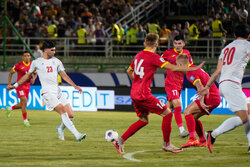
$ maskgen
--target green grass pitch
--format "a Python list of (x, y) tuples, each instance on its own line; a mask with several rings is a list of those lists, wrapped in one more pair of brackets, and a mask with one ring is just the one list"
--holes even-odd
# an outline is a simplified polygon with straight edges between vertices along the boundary
[[(79, 131), (88, 135), (86, 140), (82, 142), (76, 142), (74, 137), (67, 129), (65, 132), (65, 141), (60, 141), (57, 137), (56, 126), (61, 123), (61, 117), (55, 112), (29, 110), (28, 115), (31, 125), (29, 128), (24, 127), (20, 110), (13, 111), (11, 117), (7, 118), (4, 110), (0, 110), (0, 167), (87, 167), (91, 166), (102, 167), (109, 167), (122, 166), (126, 167), (145, 166), (151, 167), (166, 166), (178, 167), (183, 166), (187, 167), (202, 166), (222, 167), (231, 166), (250, 166), (250, 154), (247, 154), (247, 142), (243, 127), (239, 127), (230, 132), (218, 137), (214, 147), (214, 151), (211, 155), (206, 148), (200, 148), (194, 147), (184, 150), (182, 153), (176, 154), (161, 151), (162, 144), (161, 117), (151, 113), (149, 124), (125, 142), (125, 153), (135, 153), (131, 157), (141, 162), (136, 162), (129, 160), (118, 154), (112, 144), (105, 141), (104, 136), (105, 131), (109, 129), (114, 129), (121, 135), (133, 122), (138, 121), (135, 112), (75, 112), (75, 118), (74, 123)], [(212, 115), (208, 116), (204, 116), (201, 120), (204, 126), (204, 130), (210, 130), (217, 127), (221, 122), (231, 116), (221, 115)], [(176, 146), (180, 146), (188, 140), (179, 137), (179, 131), (173, 119), (172, 126), (171, 142)]]

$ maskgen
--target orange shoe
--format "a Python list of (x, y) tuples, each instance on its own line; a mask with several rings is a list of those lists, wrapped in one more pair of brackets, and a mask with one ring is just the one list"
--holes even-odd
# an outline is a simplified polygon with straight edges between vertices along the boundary
[(202, 142), (198, 142), (196, 146), (201, 147), (206, 147), (207, 145), (206, 146), (206, 141)]
[(197, 146), (199, 142), (196, 138), (196, 140), (190, 139), (189, 139), (186, 144), (182, 145), (182, 148), (184, 148), (192, 146)]

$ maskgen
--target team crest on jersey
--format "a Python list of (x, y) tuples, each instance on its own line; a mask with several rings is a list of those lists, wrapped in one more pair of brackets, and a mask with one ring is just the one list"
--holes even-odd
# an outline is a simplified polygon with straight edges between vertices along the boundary
[(24, 69), (24, 67), (21, 67), (21, 69)]
[(173, 55), (170, 57), (175, 57), (177, 55)]
[(167, 62), (162, 58), (159, 59), (163, 62)]
[(190, 78), (191, 81), (194, 81), (195, 79), (194, 75), (193, 77), (192, 75)]

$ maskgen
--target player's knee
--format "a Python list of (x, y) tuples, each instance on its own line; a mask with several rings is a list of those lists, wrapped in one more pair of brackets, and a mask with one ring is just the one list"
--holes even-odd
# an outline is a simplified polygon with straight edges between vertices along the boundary
[(185, 109), (184, 112), (185, 117), (186, 116), (191, 114), (190, 110)]

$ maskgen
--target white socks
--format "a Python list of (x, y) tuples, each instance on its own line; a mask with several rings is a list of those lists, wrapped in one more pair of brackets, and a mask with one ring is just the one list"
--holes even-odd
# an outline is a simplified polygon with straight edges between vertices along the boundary
[(77, 140), (78, 139), (79, 139), (81, 135), (77, 130), (74, 125), (73, 123), (69, 118), (67, 112), (66, 112), (62, 114), (61, 115), (62, 121), (65, 126), (73, 133)]
[(211, 135), (212, 135), (212, 137), (216, 138), (218, 136), (224, 133), (234, 129), (235, 128), (243, 124), (242, 119), (241, 121), (240, 117), (236, 116), (234, 117), (232, 117), (225, 120), (219, 127), (214, 130), (213, 131)]
[[(63, 122), (62, 122), (59, 127), (60, 128), (64, 131), (64, 130), (66, 127)], [(72, 121), (75, 119), (73, 118), (68, 118)]]
[(248, 115), (248, 122), (247, 122), (243, 125), (246, 135), (248, 142), (248, 146), (250, 146), (250, 115)]
[(183, 126), (181, 127), (179, 127), (179, 130), (181, 134), (184, 130), (185, 130)]

